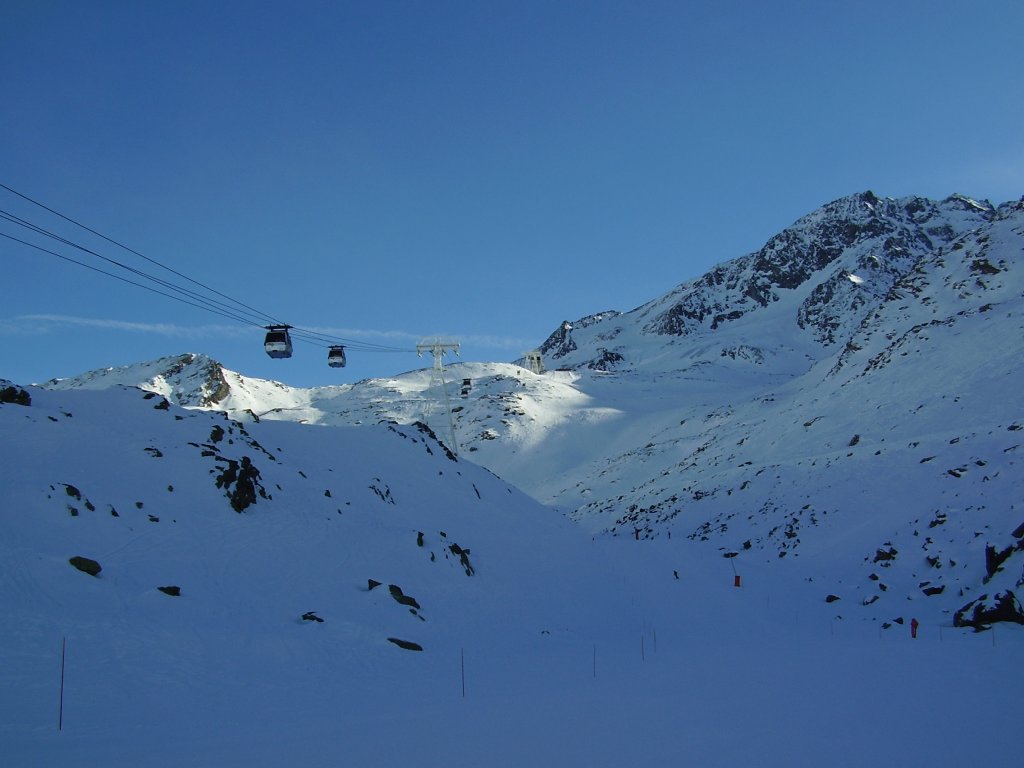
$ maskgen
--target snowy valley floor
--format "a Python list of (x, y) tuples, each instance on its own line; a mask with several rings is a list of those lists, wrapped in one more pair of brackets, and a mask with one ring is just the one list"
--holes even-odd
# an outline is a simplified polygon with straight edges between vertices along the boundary
[(88, 627), (68, 634), (62, 732), (58, 727), (61, 637), (42, 627), (5, 627), (24, 659), (5, 653), (0, 680), (0, 764), (12, 768), (76, 764), (102, 766), (435, 766), (448, 765), (509, 766), (858, 766), (1011, 764), (1020, 739), (1023, 628), (1003, 626), (980, 634), (924, 622), (916, 640), (904, 625), (885, 630), (852, 616), (837, 620), (835, 606), (808, 608), (810, 592), (776, 567), (746, 573), (742, 588), (735, 589), (727, 561), (702, 557), (699, 548), (664, 542), (599, 542), (635, 599), (633, 610), (596, 617), (602, 629), (587, 637), (560, 628), (506, 637), (484, 630), (414, 654), (384, 643), (357, 657), (347, 653), (343, 626), (306, 622), (239, 635), (187, 623), (129, 645), (115, 627)]

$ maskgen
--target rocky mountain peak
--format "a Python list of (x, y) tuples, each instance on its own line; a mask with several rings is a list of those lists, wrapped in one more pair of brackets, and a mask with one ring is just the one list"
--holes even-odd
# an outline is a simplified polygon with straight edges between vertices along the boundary
[(957, 194), (938, 202), (921, 197), (883, 198), (867, 191), (837, 199), (802, 217), (768, 241), (758, 251), (718, 265), (702, 276), (628, 313), (600, 313), (573, 323), (564, 323), (545, 341), (541, 351), (570, 368), (605, 368), (608, 363), (627, 365), (624, 343), (639, 336), (662, 337), (661, 347), (673, 345), (675, 338), (713, 338), (725, 328), (744, 329), (755, 322), (761, 337), (767, 322), (781, 334), (809, 337), (821, 351), (845, 341), (872, 308), (923, 259), (932, 257), (960, 237), (997, 219), (1004, 209)]
[(558, 360), (576, 349), (576, 345), (572, 338), (572, 331), (578, 329), (584, 329), (605, 321), (618, 317), (622, 314), (615, 310), (608, 310), (603, 312), (592, 314), (579, 319), (574, 322), (564, 321), (559, 326), (539, 347), (540, 352), (547, 358)]
[(203, 354), (185, 353), (136, 364), (102, 369), (71, 378), (50, 380), (43, 385), (53, 390), (72, 389), (104, 389), (113, 385), (134, 386), (163, 395), (176, 404), (184, 406), (211, 407), (223, 402), (231, 393), (231, 387), (226, 378), (224, 367), (217, 361)]

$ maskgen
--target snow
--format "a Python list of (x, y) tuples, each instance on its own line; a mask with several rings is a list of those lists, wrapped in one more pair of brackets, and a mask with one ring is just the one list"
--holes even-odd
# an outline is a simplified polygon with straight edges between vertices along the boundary
[[(5, 512), (0, 519), (4, 632), (0, 722), (6, 765), (56, 766), (72, 759), (104, 766), (339, 764), (442, 765), (453, 758), (486, 765), (737, 765), (950, 763), (1006, 759), (1022, 712), (1017, 669), (1024, 633), (1016, 626), (976, 635), (926, 620), (916, 641), (903, 624), (884, 630), (824, 603), (823, 589), (788, 564), (722, 559), (717, 552), (684, 540), (594, 539), (468, 461), (452, 462), (416, 429), (312, 427), (281, 422), (234, 424), (217, 414), (158, 407), (139, 390), (52, 392), (31, 388), (32, 406), (0, 405)], [(192, 442), (228, 457), (250, 455), (272, 497), (236, 514), (208, 474), (213, 463)], [(442, 547), (456, 541), (469, 548), (476, 573), (469, 578)], [(91, 555), (104, 566), (98, 578), (75, 571), (66, 561), (73, 553)], [(384, 590), (395, 582), (421, 603), (421, 621)], [(67, 641), (62, 730), (58, 729), (61, 642)], [(390, 635), (422, 643), (421, 653), (403, 651), (385, 641)], [(163, 595), (156, 586), (181, 585), (181, 597)], [(227, 431), (218, 443), (209, 443), (217, 425)], [(733, 587), (732, 565), (742, 575), (742, 588)], [(311, 609), (325, 622), (301, 621)], [(393, 505), (370, 488), (387, 489)], [(368, 577), (384, 584), (367, 592)]]
[[(1019, 697), (1024, 626), (1001, 624), (982, 634), (952, 627), (953, 612), (978, 597), (1020, 588), (1020, 553), (989, 577), (984, 548), (1016, 547), (1021, 510), (1022, 213), (961, 198), (866, 202), (856, 195), (800, 219), (793, 242), (814, 246), (810, 226), (829, 228), (841, 216), (886, 217), (885, 239), (921, 227), (949, 227), (947, 248), (926, 253), (915, 237), (857, 242), (798, 286), (734, 320), (672, 336), (650, 333), (649, 323), (692, 292), (695, 303), (727, 314), (743, 292), (698, 279), (630, 313), (601, 313), (573, 325), (572, 368), (539, 375), (505, 363), (457, 363), (446, 371), (462, 456), (454, 463), (416, 421), (447, 431), (436, 381), (429, 369), (349, 386), (299, 390), (225, 371), (208, 358), (192, 354), (29, 388), (32, 405), (0, 404), (0, 584), (0, 751), (4, 765), (54, 766), (74, 759), (97, 765), (448, 765), (810, 765), (977, 764), (1012, 761), (1024, 706)], [(245, 456), (258, 468), (263, 495), (239, 514), (216, 481)], [(92, 578), (67, 563), (76, 553), (100, 560), (104, 571)], [(63, 730), (57, 731), (62, 641), (67, 640)], [(797, 328), (798, 309), (827, 294), (822, 313)], [(747, 256), (722, 269), (740, 281), (754, 275)], [(604, 350), (624, 354), (608, 371), (587, 368)], [(391, 596), (390, 583), (418, 602), (414, 613)], [(420, 643), (422, 652), (401, 650), (388, 637)], [(468, 550), (469, 576), (453, 545)], [(833, 341), (814, 335), (835, 322)], [(179, 584), (180, 598), (157, 590)]]

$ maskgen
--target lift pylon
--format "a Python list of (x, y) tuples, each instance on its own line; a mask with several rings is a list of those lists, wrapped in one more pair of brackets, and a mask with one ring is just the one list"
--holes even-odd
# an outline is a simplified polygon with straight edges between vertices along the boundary
[(460, 344), (453, 339), (440, 337), (424, 338), (416, 347), (418, 356), (422, 356), (425, 352), (429, 352), (433, 358), (432, 382), (439, 384), (443, 394), (445, 409), (447, 416), (452, 453), (457, 456), (459, 452), (456, 436), (451, 406), (444, 374), (444, 355), (449, 352), (460, 353)]

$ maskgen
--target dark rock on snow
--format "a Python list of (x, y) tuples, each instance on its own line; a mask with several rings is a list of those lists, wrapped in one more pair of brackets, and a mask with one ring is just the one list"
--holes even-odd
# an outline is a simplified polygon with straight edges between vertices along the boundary
[(96, 576), (101, 572), (102, 568), (98, 562), (90, 558), (79, 556), (69, 557), (69, 563), (75, 568), (92, 576)]
[(1020, 624), (1024, 624), (1024, 609), (1012, 590), (994, 595), (990, 601), (987, 594), (967, 604), (957, 611), (953, 621), (955, 627), (972, 627), (977, 631), (988, 629), (990, 625), (999, 622), (1008, 622)]
[(389, 636), (388, 641), (403, 649), (413, 651), (422, 651), (423, 647), (417, 643), (396, 638), (390, 637)]
[[(0, 387), (0, 403), (7, 403), (25, 406), (31, 406), (31, 397), (27, 391), (19, 387), (12, 385), (8, 385)], [(7, 384), (7, 382), (2, 383)]]
[(404, 594), (402, 589), (399, 586), (391, 584), (389, 588), (390, 593), (395, 600), (400, 604), (419, 610), (421, 606), (419, 604), (413, 597)]

